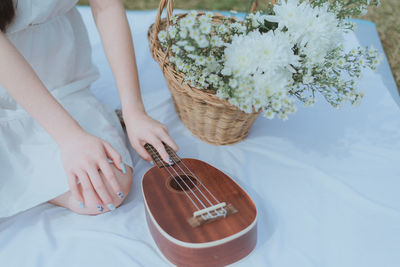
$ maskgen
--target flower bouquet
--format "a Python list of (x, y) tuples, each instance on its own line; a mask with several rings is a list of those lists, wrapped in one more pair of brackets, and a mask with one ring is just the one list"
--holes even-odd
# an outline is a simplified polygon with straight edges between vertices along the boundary
[[(245, 137), (254, 120), (261, 111), (269, 120), (276, 116), (283, 120), (296, 111), (296, 105), (299, 101), (308, 106), (316, 102), (316, 95), (320, 94), (334, 107), (338, 108), (346, 102), (358, 104), (364, 93), (355, 86), (364, 68), (376, 69), (382, 57), (373, 47), (357, 47), (346, 49), (343, 44), (345, 34), (354, 30), (356, 25), (347, 19), (352, 16), (365, 13), (369, 5), (379, 5), (378, 0), (279, 0), (274, 5), (270, 3), (266, 10), (250, 13), (242, 20), (207, 12), (190, 11), (186, 14), (172, 16), (172, 1), (160, 1), (169, 6), (169, 12), (162, 28), (158, 22), (150, 28), (150, 40), (153, 56), (158, 59), (164, 70), (179, 116), (192, 132), (204, 140), (215, 144), (226, 144), (236, 142)], [(206, 107), (200, 113), (201, 120), (197, 120), (192, 116), (200, 105), (194, 104), (186, 98), (181, 102), (175, 91), (185, 92), (189, 97), (204, 100)], [(227, 140), (226, 134), (232, 132), (234, 127), (242, 130), (244, 126), (248, 127), (245, 132)], [(215, 128), (222, 126), (224, 134), (217, 141)], [(208, 102), (222, 108), (211, 114), (207, 109), (212, 109)], [(209, 129), (207, 133), (201, 129), (195, 129), (199, 121)], [(229, 118), (223, 118), (224, 110), (235, 111)], [(188, 102), (191, 110), (180, 110)], [(247, 115), (251, 117), (240, 118)]]

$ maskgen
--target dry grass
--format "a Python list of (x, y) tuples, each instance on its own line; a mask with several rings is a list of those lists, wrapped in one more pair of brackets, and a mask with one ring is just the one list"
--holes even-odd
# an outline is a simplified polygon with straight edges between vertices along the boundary
[[(371, 8), (369, 14), (363, 19), (367, 19), (376, 23), (383, 46), (389, 60), (398, 88), (400, 89), (400, 0), (381, 0), (382, 4), (379, 8)], [(175, 0), (175, 7), (182, 9), (197, 9), (220, 10), (228, 10), (247, 11), (249, 10), (251, 1), (247, 0)], [(124, 0), (125, 7), (128, 9), (140, 10), (147, 9), (156, 9), (160, 0)], [(89, 0), (81, 0), (79, 4), (87, 4)]]

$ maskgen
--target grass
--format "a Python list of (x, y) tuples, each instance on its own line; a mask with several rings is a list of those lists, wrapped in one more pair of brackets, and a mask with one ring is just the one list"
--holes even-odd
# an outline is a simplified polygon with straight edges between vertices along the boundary
[[(381, 0), (382, 4), (379, 8), (371, 8), (368, 14), (362, 18), (375, 22), (386, 54), (389, 60), (397, 86), (400, 90), (400, 8), (400, 0)], [(195, 9), (218, 10), (227, 10), (248, 11), (250, 7), (250, 0), (176, 0), (174, 1), (176, 9)], [(153, 9), (157, 8), (160, 1), (158, 0), (123, 0), (124, 4), (127, 9), (141, 10), (146, 9)], [(80, 0), (78, 4), (86, 5), (88, 4), (88, 0)], [(262, 3), (266, 1), (258, 1)]]

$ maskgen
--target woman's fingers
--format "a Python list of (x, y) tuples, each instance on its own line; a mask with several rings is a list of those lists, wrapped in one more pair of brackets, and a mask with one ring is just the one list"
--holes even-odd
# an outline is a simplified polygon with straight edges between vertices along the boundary
[(85, 205), (88, 206), (96, 206), (98, 211), (103, 212), (104, 210), (103, 204), (97, 195), (87, 174), (84, 170), (83, 170), (78, 173), (78, 178), (82, 187), (83, 196), (84, 196)]
[(75, 174), (68, 172), (67, 174), (69, 187), (73, 197), (78, 201), (80, 207), (83, 208), (85, 207), (84, 202), (83, 196), (81, 194), (78, 189), (78, 180)]
[(172, 148), (176, 153), (178, 149), (178, 148), (177, 144), (174, 141), (167, 133), (161, 133), (160, 135), (160, 139), (166, 144)]
[(163, 160), (167, 163), (171, 163), (170, 161), (170, 157), (161, 141), (160, 140), (159, 138), (155, 138), (150, 142), (153, 147), (157, 150)]
[(106, 155), (111, 159), (116, 167), (117, 168), (121, 170), (125, 175), (126, 172), (126, 168), (122, 161), (122, 158), (118, 151), (115, 150), (112, 146), (112, 145), (105, 141), (103, 141)]
[(122, 199), (124, 195), (124, 193), (123, 193), (120, 185), (117, 180), (113, 171), (110, 165), (107, 161), (104, 160), (99, 163), (99, 167), (105, 178), (110, 185), (113, 190), (113, 193)]
[(152, 159), (151, 155), (150, 155), (144, 147), (144, 144), (138, 143), (137, 145), (136, 143), (134, 147), (136, 151), (144, 160), (148, 161), (151, 161)]
[(101, 177), (97, 168), (89, 168), (87, 171), (88, 174), (91, 182), (97, 194), (105, 205), (110, 209), (108, 210), (113, 210), (116, 208), (115, 207), (112, 202), (112, 198), (106, 187), (102, 178)]

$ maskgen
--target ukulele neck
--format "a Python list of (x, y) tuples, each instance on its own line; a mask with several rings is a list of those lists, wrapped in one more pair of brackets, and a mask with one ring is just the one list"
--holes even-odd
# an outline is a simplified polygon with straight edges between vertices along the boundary
[(182, 161), (181, 160), (180, 158), (175, 152), (172, 148), (163, 142), (162, 142), (171, 160), (172, 161), (168, 163), (164, 161), (161, 157), (159, 153), (151, 144), (147, 143), (144, 146), (145, 148), (151, 156), (155, 165), (157, 165), (157, 167), (161, 168), (174, 165)]

